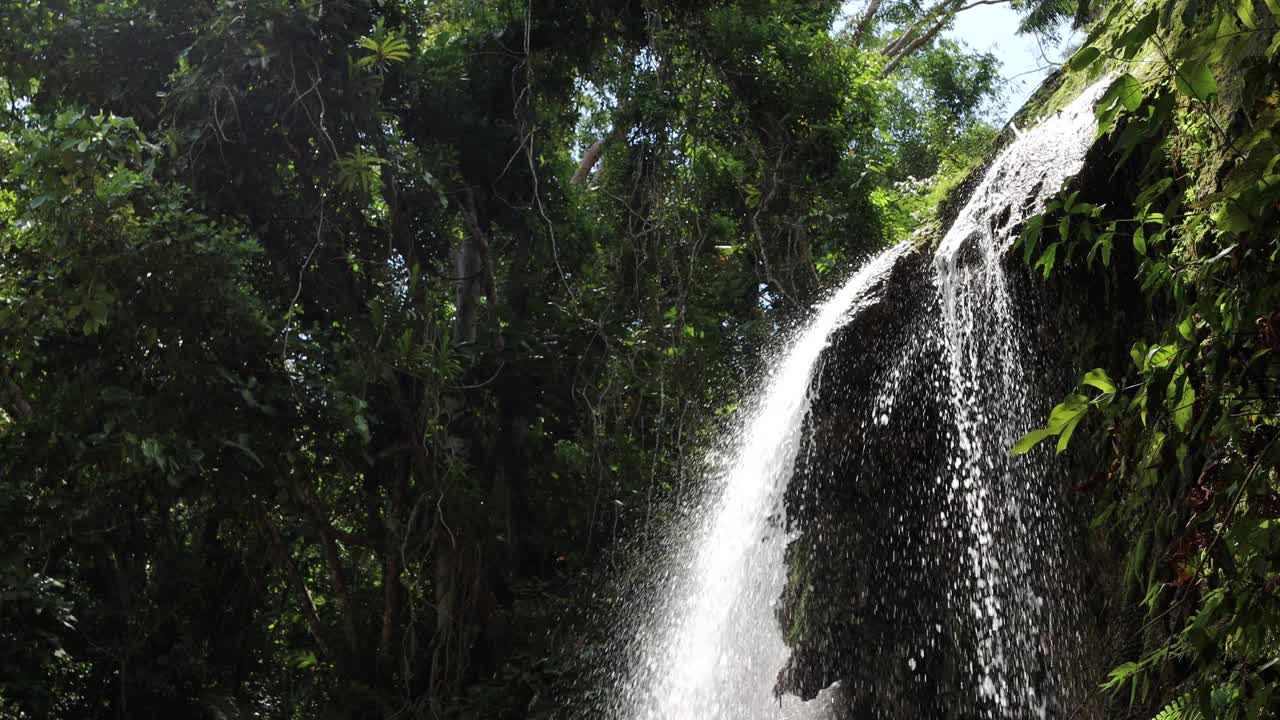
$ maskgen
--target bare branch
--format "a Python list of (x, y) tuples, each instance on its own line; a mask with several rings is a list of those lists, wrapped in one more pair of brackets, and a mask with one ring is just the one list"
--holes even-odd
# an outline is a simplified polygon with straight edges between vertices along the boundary
[(495, 347), (500, 353), (503, 348), (500, 318), (496, 317), (497, 309), (497, 297), (494, 265), (489, 242), (480, 221), (472, 187), (468, 186), (463, 191), (463, 221), (468, 234), (477, 249), (481, 263), (483, 290), (487, 301), (495, 314), (494, 318), (496, 330)]
[(882, 4), (882, 0), (871, 0), (866, 9), (860, 18), (851, 38), (851, 43), (855, 46), (859, 45), (871, 27), (875, 16)]
[(359, 643), (356, 629), (355, 610), (341, 556), (330, 521), (322, 507), (314, 487), (308, 481), (301, 481), (297, 486), (299, 494), (319, 534), (324, 558), (344, 622), (344, 630), (350, 651), (357, 652)]
[(597, 140), (588, 148), (572, 178), (573, 184), (580, 185), (584, 184), (594, 167), (599, 161), (603, 155), (604, 149), (604, 140)]
[(950, 20), (950, 15), (938, 19), (932, 27), (913, 41), (892, 57), (890, 61), (883, 70), (883, 75), (888, 76), (907, 58), (938, 35)]
[(3, 409), (16, 419), (21, 420), (31, 419), (33, 413), (32, 407), (19, 386), (12, 378), (10, 368), (5, 368), (3, 375), (4, 383), (4, 400)]
[[(918, 21), (881, 50), (881, 54), (891, 59), (884, 72), (887, 75), (908, 57), (936, 37), (955, 16), (962, 12), (979, 6), (1008, 4), (1011, 0), (974, 0), (966, 4), (961, 4), (962, 0), (941, 0), (922, 15)], [(929, 28), (921, 35), (921, 29)]]
[(302, 607), (303, 614), (309, 631), (322, 653), (328, 654), (327, 646), (324, 640), (323, 627), (313, 597), (297, 564), (291, 556), (280, 532), (272, 520), (265, 505), (259, 501), (256, 506), (255, 521), (271, 549), (279, 568), (284, 571), (289, 582)]

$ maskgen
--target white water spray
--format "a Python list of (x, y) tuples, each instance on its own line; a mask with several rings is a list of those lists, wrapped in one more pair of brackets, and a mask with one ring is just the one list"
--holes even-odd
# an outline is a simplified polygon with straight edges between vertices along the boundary
[(969, 581), (954, 590), (954, 600), (967, 605), (977, 642), (976, 675), (985, 716), (994, 717), (1046, 717), (1045, 676), (1066, 677), (1064, 665), (1080, 639), (1070, 624), (1078, 606), (1059, 549), (1066, 546), (1066, 520), (1043, 454), (1012, 460), (1007, 451), (1022, 434), (1042, 422), (1043, 404), (1028, 362), (1037, 350), (1026, 342), (1033, 335), (1014, 306), (1004, 267), (1005, 256), (1024, 220), (1041, 211), (1066, 180), (1079, 173), (1095, 133), (1093, 106), (1109, 82), (1104, 79), (1087, 89), (1067, 107), (1023, 134), (996, 158), (940, 244), (935, 257), (954, 423), (950, 489), (967, 522)]
[(888, 270), (902, 251), (901, 247), (886, 251), (870, 262), (819, 308), (810, 323), (799, 331), (768, 366), (774, 369), (761, 385), (760, 394), (745, 406), (735, 434), (722, 449), (719, 490), (711, 494), (676, 544), (693, 549), (691, 559), (665, 577), (666, 604), (639, 633), (638, 661), (623, 686), (617, 715), (634, 720), (762, 720), (797, 716), (803, 709), (779, 703), (771, 691), (788, 655), (774, 611), (785, 580), (784, 554), (787, 542), (782, 499), (795, 464), (816, 366), (833, 333), (845, 324), (868, 288)]

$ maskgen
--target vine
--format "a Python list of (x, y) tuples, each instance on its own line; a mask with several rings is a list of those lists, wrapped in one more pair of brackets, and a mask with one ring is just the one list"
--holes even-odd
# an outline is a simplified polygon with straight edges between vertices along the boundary
[(1130, 550), (1124, 573), (1127, 597), (1145, 609), (1146, 618), (1134, 634), (1142, 640), (1139, 654), (1114, 668), (1101, 687), (1153, 711), (1160, 718), (1254, 718), (1275, 716), (1280, 659), (1280, 354), (1280, 292), (1276, 214), (1280, 191), (1280, 96), (1275, 89), (1280, 0), (1192, 1), (1177, 3), (1115, 3), (1086, 45), (1068, 61), (1072, 72), (1097, 77), (1109, 72), (1117, 75), (1096, 107), (1099, 134), (1114, 153), (1116, 171), (1136, 179), (1124, 201), (1091, 197), (1089, 188), (1067, 191), (1027, 225), (1019, 242), (1025, 260), (1046, 278), (1067, 269), (1100, 275), (1108, 284), (1136, 287), (1150, 319), (1137, 331), (1127, 367), (1094, 367), (1051, 413), (1046, 427), (1028, 433), (1010, 451), (1019, 455), (1052, 436), (1063, 453), (1082, 422), (1093, 428), (1091, 441), (1111, 463), (1095, 477), (1100, 511), (1093, 524), (1122, 534)]

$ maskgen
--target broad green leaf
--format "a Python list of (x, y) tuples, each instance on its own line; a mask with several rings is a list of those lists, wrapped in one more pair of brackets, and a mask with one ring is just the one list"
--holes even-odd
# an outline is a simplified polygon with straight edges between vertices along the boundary
[(1118, 44), (1124, 47), (1124, 58), (1131, 60), (1136, 56), (1146, 42), (1154, 33), (1158, 25), (1158, 7), (1155, 7), (1144, 15), (1128, 30), (1118, 38)]
[(1118, 89), (1117, 98), (1126, 110), (1133, 112), (1139, 109), (1145, 96), (1144, 90), (1140, 82), (1130, 74), (1126, 73), (1118, 78), (1116, 82)]
[(1073, 71), (1079, 71), (1083, 70), (1093, 63), (1100, 55), (1100, 50), (1093, 46), (1087, 46), (1074, 54), (1067, 63)]
[(1175, 85), (1180, 93), (1205, 103), (1217, 93), (1217, 86), (1216, 81), (1207, 63), (1200, 60), (1189, 60), (1182, 63), (1177, 69), (1175, 77)]
[(1280, 0), (1264, 0), (1265, 3), (1271, 14), (1276, 16), (1280, 16)]
[(1054, 243), (1047, 247), (1035, 265), (1036, 268), (1042, 268), (1043, 278), (1049, 278), (1055, 264), (1057, 252), (1062, 243)]
[(1038, 429), (1028, 433), (1018, 440), (1013, 446), (1010, 451), (1010, 455), (1016, 456), (1024, 454), (1028, 452), (1036, 445), (1045, 439), (1054, 435), (1054, 433), (1046, 429)]
[(1180, 335), (1187, 340), (1193, 340), (1194, 336), (1194, 326), (1192, 322), (1192, 318), (1188, 316), (1179, 324), (1178, 329)]
[(1118, 102), (1117, 98), (1113, 97), (1109, 100), (1105, 95), (1099, 102), (1095, 109), (1095, 115), (1097, 119), (1097, 129), (1095, 134), (1095, 138), (1100, 138), (1106, 135), (1114, 129), (1115, 125), (1116, 119), (1122, 107)]
[(1066, 450), (1071, 437), (1079, 423), (1083, 415), (1077, 415), (1064, 426), (1059, 435), (1056, 447), (1056, 453), (1060, 454)]
[(1081, 383), (1087, 385), (1097, 388), (1106, 394), (1114, 394), (1116, 391), (1116, 387), (1103, 368), (1095, 368), (1086, 373)]
[(1191, 382), (1185, 375), (1182, 368), (1177, 368), (1169, 384), (1166, 394), (1166, 406), (1169, 411), (1175, 427), (1184, 432), (1192, 419), (1196, 394)]
[(1092, 246), (1087, 258), (1088, 263), (1091, 268), (1096, 257), (1101, 250), (1104, 266), (1109, 266), (1111, 246), (1111, 239), (1115, 233), (1106, 232), (1099, 236), (1097, 240)]
[(1253, 225), (1250, 215), (1236, 200), (1230, 199), (1213, 212), (1211, 217), (1215, 225), (1223, 231), (1235, 235), (1248, 231)]
[[(1085, 395), (1071, 394), (1051, 411), (1047, 427), (1027, 433), (1010, 450), (1011, 455), (1020, 455), (1026, 453), (1038, 443), (1051, 436), (1059, 436), (1059, 440), (1057, 452), (1062, 452), (1075, 428), (1089, 408), (1089, 400)], [(1061, 437), (1065, 434), (1066, 438)]]
[(1069, 396), (1051, 411), (1047, 429), (1055, 434), (1062, 432), (1068, 424), (1076, 420), (1089, 409), (1089, 400), (1086, 396), (1076, 393)]
[(1043, 214), (1037, 214), (1026, 221), (1022, 235), (1024, 263), (1030, 264), (1032, 254), (1039, 241), (1044, 219)]
[(1240, 20), (1248, 29), (1253, 30), (1257, 28), (1257, 20), (1253, 4), (1253, 0), (1238, 0), (1236, 8), (1236, 13)]
[(1176, 356), (1177, 352), (1176, 347), (1172, 345), (1154, 345), (1147, 351), (1144, 362), (1142, 366), (1143, 370), (1159, 369), (1167, 367)]
[(1147, 347), (1142, 343), (1137, 343), (1130, 348), (1130, 356), (1134, 364), (1139, 371), (1145, 370), (1145, 359), (1147, 355)]

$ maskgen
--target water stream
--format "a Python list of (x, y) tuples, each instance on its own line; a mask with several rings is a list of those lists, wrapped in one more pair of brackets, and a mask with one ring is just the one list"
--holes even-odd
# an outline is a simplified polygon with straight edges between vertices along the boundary
[(785, 582), (784, 554), (787, 541), (781, 500), (795, 463), (815, 369), (833, 331), (842, 326), (872, 283), (888, 270), (903, 249), (889, 249), (866, 265), (820, 307), (808, 325), (797, 333), (769, 366), (776, 370), (762, 382), (763, 393), (741, 412), (741, 420), (720, 454), (718, 492), (709, 497), (688, 527), (681, 528), (675, 545), (693, 549), (691, 558), (669, 570), (664, 580), (666, 605), (652, 613), (653, 620), (635, 628), (641, 651), (622, 688), (617, 715), (636, 720), (702, 720), (713, 718), (756, 720), (793, 715), (797, 710), (780, 706), (772, 692), (775, 679), (788, 654), (772, 610)]

